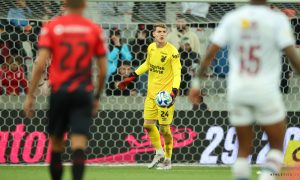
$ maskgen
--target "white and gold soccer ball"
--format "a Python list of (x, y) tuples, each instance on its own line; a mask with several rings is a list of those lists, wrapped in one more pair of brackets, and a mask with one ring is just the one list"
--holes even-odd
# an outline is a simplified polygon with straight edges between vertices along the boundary
[(160, 91), (156, 96), (155, 100), (156, 104), (160, 107), (165, 107), (169, 106), (172, 102), (172, 98), (169, 92), (165, 91)]

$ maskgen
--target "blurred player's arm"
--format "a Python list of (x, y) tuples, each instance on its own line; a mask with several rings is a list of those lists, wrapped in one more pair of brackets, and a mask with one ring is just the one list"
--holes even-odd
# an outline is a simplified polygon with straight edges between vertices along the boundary
[[(231, 27), (230, 22), (230, 18), (228, 17), (229, 15), (228, 14), (224, 16), (220, 22), (219, 26), (216, 29), (212, 35), (210, 41), (211, 39), (212, 44), (209, 47), (205, 55), (200, 63), (200, 67), (198, 73), (198, 78), (203, 78), (204, 77), (205, 77), (207, 69), (210, 65), (211, 63), (214, 59), (217, 53), (221, 47), (225, 47), (228, 41), (228, 37), (227, 32), (229, 31), (229, 27)], [(200, 84), (199, 79), (198, 79), (195, 85), (193, 82), (191, 87), (200, 89)]]
[(206, 76), (206, 72), (211, 63), (214, 59), (216, 55), (220, 48), (221, 47), (214, 43), (208, 48), (207, 52), (202, 61), (200, 61), (200, 69), (199, 67), (198, 77), (192, 79), (192, 88), (190, 89), (188, 97), (191, 103), (197, 105), (201, 102), (201, 96), (200, 79), (198, 78), (202, 78)]
[(103, 89), (104, 89), (105, 82), (106, 70), (106, 63), (107, 61), (106, 56), (99, 56), (96, 63), (97, 65), (98, 72), (97, 79), (97, 87), (95, 93), (95, 98), (98, 99), (99, 99)]
[(205, 56), (203, 57), (205, 58), (201, 61), (198, 75), (199, 78), (202, 78), (206, 76), (206, 72), (211, 63), (214, 59), (216, 55), (220, 48), (219, 46), (213, 43), (208, 49), (208, 50)]
[(36, 65), (33, 69), (32, 76), (29, 87), (27, 96), (26, 97), (23, 108), (26, 117), (31, 118), (33, 115), (33, 106), (35, 97), (34, 96), (34, 92), (35, 92), (37, 88), (41, 78), (43, 74), (48, 60), (49, 60), (50, 54), (51, 54), (50, 49), (46, 48), (40, 48), (38, 52), (38, 57), (36, 60)]
[(283, 51), (286, 55), (294, 68), (295, 68), (298, 73), (300, 73), (300, 57), (298, 52), (297, 51), (297, 50), (294, 45), (290, 45), (292, 46), (289, 46), (283, 49)]

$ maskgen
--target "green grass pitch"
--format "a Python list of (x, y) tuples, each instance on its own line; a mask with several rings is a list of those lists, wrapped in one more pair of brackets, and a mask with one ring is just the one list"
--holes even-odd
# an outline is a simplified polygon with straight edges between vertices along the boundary
[[(143, 166), (87, 166), (86, 169), (84, 179), (87, 180), (153, 180), (221, 180), (231, 180), (233, 179), (231, 175), (230, 167), (224, 167), (182, 166), (176, 166), (172, 168), (172, 170), (165, 171), (161, 171), (153, 169), (150, 170)], [(50, 180), (47, 166), (28, 166), (0, 166), (0, 180)], [(71, 166), (64, 166), (63, 180), (71, 180)], [(257, 179), (257, 173), (258, 168), (252, 168), (252, 180)]]

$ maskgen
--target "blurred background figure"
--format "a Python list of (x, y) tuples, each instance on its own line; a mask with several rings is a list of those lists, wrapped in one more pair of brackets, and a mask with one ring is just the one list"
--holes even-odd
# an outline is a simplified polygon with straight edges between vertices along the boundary
[(181, 72), (181, 81), (180, 90), (180, 95), (187, 95), (188, 91), (190, 87), (191, 81), (192, 78), (194, 73), (193, 70), (193, 65), (197, 65), (198, 64), (200, 60), (200, 56), (197, 52), (193, 51), (188, 39), (183, 39), (181, 43), (182, 44), (183, 44), (179, 49), (180, 59), (182, 67)]
[(166, 18), (166, 2), (134, 2), (132, 20), (132, 22), (143, 22), (152, 23), (161, 22), (165, 22)]
[(199, 54), (200, 54), (200, 43), (199, 38), (195, 32), (191, 31), (184, 15), (178, 15), (176, 18), (176, 27), (171, 29), (171, 31), (168, 35), (167, 38), (168, 42), (169, 42), (175, 46), (178, 49), (184, 45), (180, 43), (182, 42), (185, 41), (188, 41), (192, 49)]
[(15, 27), (20, 27), (24, 28), (25, 31), (27, 31), (31, 30), (32, 27), (31, 26), (29, 23), (28, 18), (29, 20), (32, 15), (32, 11), (27, 5), (25, 0), (16, 0), (16, 3), (9, 9), (7, 17), (12, 25), (17, 26)]
[(11, 44), (7, 41), (9, 38), (9, 34), (6, 32), (3, 21), (6, 21), (1, 19), (0, 22), (0, 65), (4, 63), (9, 56), (9, 51), (10, 47), (9, 44)]
[[(51, 88), (49, 82), (49, 71), (50, 67), (48, 63), (45, 68), (44, 72), (38, 84), (38, 87), (35, 93), (35, 96), (39, 96), (40, 95), (45, 96), (49, 96), (51, 91)], [(37, 61), (35, 61), (33, 65), (33, 69), (34, 69), (37, 63)], [(49, 63), (51, 60), (50, 58)]]
[(137, 95), (138, 92), (137, 91), (135, 88), (134, 84), (136, 81), (130, 83), (125, 90), (122, 91), (117, 88), (119, 87), (117, 87), (120, 81), (122, 81), (129, 76), (132, 71), (130, 62), (126, 61), (124, 61), (118, 69), (118, 71), (111, 75), (108, 81), (108, 86), (106, 89), (106, 95), (109, 96), (133, 96)]
[[(135, 69), (136, 68), (142, 64), (145, 60), (147, 54), (147, 50), (148, 46), (152, 41), (151, 36), (149, 32), (151, 30), (146, 29), (146, 25), (142, 24), (138, 26), (140, 27), (139, 28), (136, 33), (135, 38), (129, 41), (129, 43), (133, 58), (132, 65)], [(138, 81), (136, 84), (136, 86), (139, 92), (139, 94), (144, 95), (146, 95), (147, 89), (147, 81), (148, 73), (145, 73), (140, 76)]]
[(137, 67), (141, 65), (144, 61), (145, 60), (148, 46), (152, 41), (151, 38), (149, 31), (150, 30), (145, 29), (144, 25), (141, 25), (139, 29), (137, 31), (135, 35), (135, 38), (130, 40), (129, 43), (130, 49), (133, 57), (132, 64), (133, 67)]
[[(108, 22), (119, 23), (130, 23), (131, 21), (133, 6), (133, 2), (100, 2), (102, 3), (97, 3), (95, 6), (99, 7), (99, 15), (95, 18), (98, 18), (100, 22), (105, 22), (110, 23)], [(92, 8), (94, 7), (89, 7)]]
[(209, 3), (192, 2), (182, 2), (181, 4), (183, 9), (183, 13), (186, 14), (193, 16), (199, 17), (206, 18), (207, 15), (209, 11), (209, 7), (210, 7)]
[(126, 61), (131, 61), (132, 59), (132, 55), (129, 49), (129, 48), (128, 44), (122, 42), (121, 35), (121, 31), (117, 28), (115, 27), (111, 29), (109, 33), (109, 47), (108, 62), (107, 77), (106, 75), (107, 80), (109, 79), (112, 74), (116, 72), (117, 68), (120, 66), (121, 62)]
[(3, 94), (16, 96), (18, 95), (27, 93), (28, 87), (27, 79), (26, 79), (22, 65), (20, 62), (21, 58), (19, 57), (9, 57), (6, 63), (2, 64), (0, 72), (0, 79), (2, 87), (1, 93)]

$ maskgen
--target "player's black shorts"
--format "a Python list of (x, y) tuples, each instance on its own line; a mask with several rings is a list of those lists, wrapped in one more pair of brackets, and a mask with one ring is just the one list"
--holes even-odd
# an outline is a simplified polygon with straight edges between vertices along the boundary
[(82, 91), (76, 91), (71, 93), (62, 91), (57, 91), (59, 92), (51, 93), (49, 104), (50, 102), (49, 112), (48, 114), (49, 118), (48, 131), (50, 135), (53, 135), (59, 137), (63, 137), (64, 133), (70, 130), (71, 133), (77, 134), (81, 134), (85, 135), (89, 138), (89, 128), (92, 122), (93, 95), (90, 93)]

